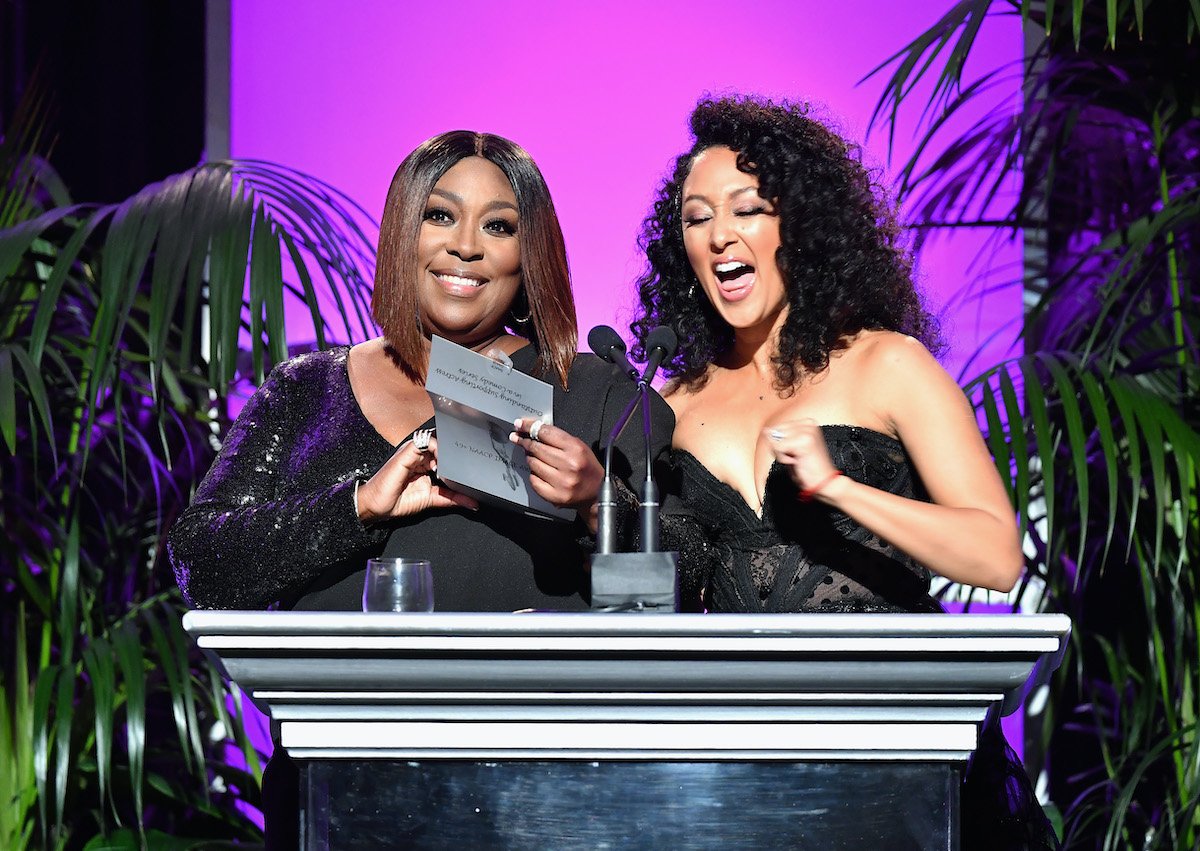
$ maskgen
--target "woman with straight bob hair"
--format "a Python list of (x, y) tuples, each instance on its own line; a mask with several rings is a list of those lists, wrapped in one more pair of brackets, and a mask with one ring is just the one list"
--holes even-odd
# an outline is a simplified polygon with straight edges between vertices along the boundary
[(417, 267), (419, 230), (410, 225), (422, 220), (426, 203), (438, 179), (452, 166), (468, 156), (481, 157), (497, 166), (509, 181), (516, 198), (521, 244), (522, 283), (505, 323), (522, 337), (528, 334), (538, 355), (536, 372), (541, 375), (557, 375), (565, 387), (571, 363), (576, 356), (577, 324), (564, 240), (549, 190), (537, 166), (527, 152), (507, 139), (490, 134), (455, 131), (430, 139), (403, 161), (393, 178), (385, 204), (378, 251), (376, 283), (372, 302), (373, 314), (396, 353), (399, 364), (417, 381), (424, 381), (429, 342), (420, 325), (410, 320), (419, 310), (417, 287), (413, 286), (412, 274)]
[[(603, 471), (596, 452), (635, 388), (616, 368), (591, 355), (576, 355), (576, 319), (563, 236), (545, 180), (528, 153), (511, 141), (486, 133), (454, 131), (427, 140), (402, 161), (391, 183), (381, 227), (372, 310), (384, 334), (359, 345), (303, 355), (277, 366), (235, 422), (195, 499), (168, 537), (169, 554), (187, 601), (202, 608), (360, 609), (366, 560), (379, 554), (428, 558), (433, 563), (436, 609), (464, 611), (585, 608), (589, 591), (585, 562), (595, 528), (596, 502)], [(555, 506), (575, 510), (573, 523), (548, 520), (476, 502), (436, 478), (437, 440), (433, 433), (433, 406), (424, 386), (432, 335), (502, 360), (554, 386), (554, 425), (522, 421), (492, 439), (518, 443), (526, 450), (533, 490)], [(641, 475), (645, 454), (631, 428), (629, 444), (617, 443), (617, 468), (627, 476)], [(658, 399), (656, 436), (665, 444), (672, 424), (670, 411)]]

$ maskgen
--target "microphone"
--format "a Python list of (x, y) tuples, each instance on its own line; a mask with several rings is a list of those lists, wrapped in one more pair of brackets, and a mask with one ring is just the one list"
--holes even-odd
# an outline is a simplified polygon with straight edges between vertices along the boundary
[[(637, 385), (637, 389), (617, 420), (605, 444), (604, 476), (597, 502), (597, 551), (591, 561), (591, 607), (601, 611), (678, 611), (677, 553), (659, 553), (659, 496), (653, 477), (651, 434), (651, 381), (663, 361), (672, 357), (677, 346), (677, 336), (668, 328), (656, 327), (647, 338), (648, 363), (641, 377), (626, 359), (624, 343), (612, 328), (600, 326), (589, 332), (588, 341), (593, 351), (603, 359), (617, 364)], [(643, 431), (645, 450), (645, 479), (642, 486), (639, 506), (641, 553), (616, 553), (617, 504), (612, 469), (614, 444), (640, 403), (643, 408)]]
[[(616, 513), (618, 507), (611, 473), (613, 454), (613, 445), (633, 413), (640, 398), (636, 393), (615, 423), (613, 430), (605, 445), (604, 477), (598, 498), (597, 537), (597, 552), (603, 554), (615, 553), (616, 548)], [(607, 362), (616, 364), (630, 379), (637, 381), (638, 373), (626, 358), (626, 344), (614, 329), (605, 325), (598, 325), (588, 332), (588, 345), (596, 355)]]
[(653, 475), (650, 384), (663, 361), (668, 361), (674, 354), (678, 345), (678, 338), (671, 328), (657, 325), (649, 334), (646, 341), (646, 348), (648, 357), (645, 369), (638, 383), (643, 411), (643, 430), (645, 461), (645, 478), (642, 485), (639, 504), (639, 527), (642, 553), (653, 553), (658, 551), (660, 525), (659, 521), (660, 507), (659, 493)]
[(639, 381), (640, 385), (648, 385), (663, 362), (669, 360), (674, 354), (678, 345), (677, 335), (668, 326), (656, 326), (649, 334), (646, 340), (647, 363), (644, 371)]
[(595, 354), (607, 362), (616, 364), (626, 374), (632, 379), (637, 380), (638, 372), (630, 363), (626, 356), (626, 344), (614, 329), (605, 325), (600, 325), (593, 328), (588, 334), (588, 345)]

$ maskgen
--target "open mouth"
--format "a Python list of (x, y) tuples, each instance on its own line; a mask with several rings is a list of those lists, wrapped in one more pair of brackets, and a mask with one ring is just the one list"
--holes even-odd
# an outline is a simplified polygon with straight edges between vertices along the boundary
[(749, 294), (756, 279), (754, 267), (737, 260), (718, 263), (713, 267), (722, 297), (727, 301), (737, 301)]
[(729, 261), (714, 265), (714, 270), (718, 280), (724, 283), (736, 280), (741, 277), (747, 274), (753, 273), (754, 268), (740, 261)]

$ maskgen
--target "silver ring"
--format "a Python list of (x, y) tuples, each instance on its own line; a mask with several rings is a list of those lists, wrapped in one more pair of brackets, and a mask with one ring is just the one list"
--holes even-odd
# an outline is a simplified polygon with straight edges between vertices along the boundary
[(541, 428), (546, 424), (540, 419), (536, 419), (531, 425), (529, 431), (529, 436), (531, 440), (538, 442)]
[(784, 436), (782, 431), (778, 429), (774, 428), (768, 432), (768, 438), (774, 442), (778, 442), (782, 440)]
[(420, 454), (429, 451), (431, 438), (433, 433), (432, 429), (421, 429), (414, 432), (412, 438), (413, 445)]

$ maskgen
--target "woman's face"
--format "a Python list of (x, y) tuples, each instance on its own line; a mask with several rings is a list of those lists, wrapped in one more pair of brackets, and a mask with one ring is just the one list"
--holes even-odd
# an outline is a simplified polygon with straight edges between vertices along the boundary
[(780, 247), (780, 223), (774, 204), (760, 196), (758, 178), (737, 169), (737, 153), (726, 147), (707, 148), (696, 156), (682, 189), (683, 241), (691, 266), (706, 296), (723, 319), (736, 330), (768, 329), (776, 325), (786, 313), (787, 297), (785, 285), (776, 261), (776, 254)]
[(465, 346), (488, 341), (503, 329), (504, 321), (521, 284), (521, 255), (517, 201), (513, 188), (499, 167), (482, 157), (472, 156), (459, 161), (440, 178), (427, 199), (418, 238), (418, 292), (420, 316), (425, 330)]

